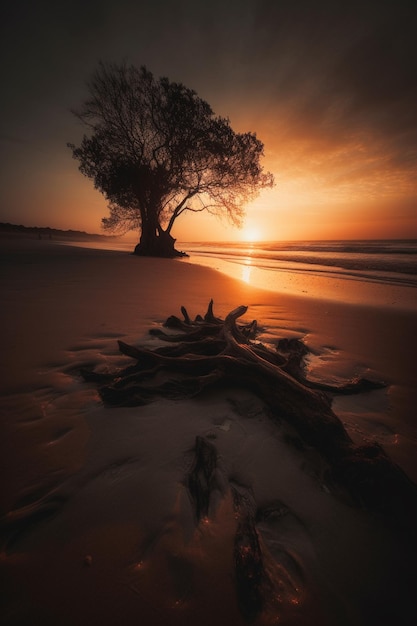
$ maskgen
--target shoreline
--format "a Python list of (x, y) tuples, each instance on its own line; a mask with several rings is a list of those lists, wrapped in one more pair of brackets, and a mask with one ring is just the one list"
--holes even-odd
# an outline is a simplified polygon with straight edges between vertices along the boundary
[[(285, 294), (307, 298), (318, 299), (364, 306), (390, 308), (414, 312), (417, 314), (417, 289), (414, 284), (386, 281), (382, 278), (365, 273), (359, 274), (352, 274), (340, 268), (324, 266), (318, 271), (314, 265), (295, 263), (276, 264), (275, 268), (266, 268), (258, 265), (256, 254), (253, 258), (249, 247), (248, 254), (239, 260), (225, 259), (213, 254), (202, 254), (198, 251), (189, 251), (185, 257), (178, 257), (178, 261), (212, 269), (251, 287), (276, 294)], [(82, 241), (63, 238), (52, 242), (65, 247), (74, 247), (130, 253), (134, 246), (133, 243), (104, 243), (100, 241)], [(403, 279), (409, 276), (404, 274)]]
[[(255, 289), (211, 269), (175, 260), (137, 258), (129, 254), (34, 242), (3, 247), (1, 285), (6, 300), (2, 313), (3, 447), (2, 456), (7, 475), (3, 491), (2, 518), (18, 528), (2, 554), (1, 566), (7, 578), (8, 601), (5, 624), (15, 626), (31, 618), (33, 622), (112, 626), (123, 615), (126, 626), (142, 621), (173, 626), (195, 619), (202, 624), (244, 624), (235, 599), (230, 569), (235, 527), (229, 484), (248, 485), (259, 506), (280, 500), (290, 513), (263, 521), (258, 530), (268, 551), (273, 581), (280, 580), (282, 601), (266, 606), (264, 617), (254, 623), (264, 626), (277, 613), (284, 625), (339, 624), (345, 626), (377, 624), (400, 605), (403, 617), (414, 608), (406, 590), (407, 576), (401, 561), (408, 553), (401, 539), (362, 511), (351, 507), (323, 488), (320, 472), (324, 469), (311, 452), (292, 449), (281, 426), (271, 424), (261, 400), (242, 389), (176, 402), (161, 399), (145, 407), (104, 408), (93, 385), (81, 382), (78, 369), (89, 366), (104, 371), (126, 366), (126, 359), (117, 352), (117, 340), (154, 349), (158, 342), (146, 333), (185, 305), (191, 317), (204, 312), (213, 297), (215, 314), (223, 317), (238, 305), (249, 305), (246, 320), (257, 319), (262, 328), (260, 340), (271, 346), (281, 337), (301, 338), (312, 352), (307, 362), (308, 377), (333, 383), (362, 375), (388, 383), (387, 389), (335, 400), (334, 409), (352, 438), (359, 442), (378, 441), (398, 465), (416, 482), (417, 433), (412, 410), (417, 401), (415, 314), (391, 307), (359, 306)], [(208, 526), (195, 528), (184, 483), (190, 467), (196, 434), (210, 438), (219, 450), (219, 492)], [(281, 549), (273, 540), (277, 530)]]

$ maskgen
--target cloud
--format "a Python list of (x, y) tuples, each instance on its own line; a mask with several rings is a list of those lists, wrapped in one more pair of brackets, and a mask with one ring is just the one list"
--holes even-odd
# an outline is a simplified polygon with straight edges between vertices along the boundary
[(283, 176), (308, 179), (330, 192), (357, 198), (362, 192), (366, 197), (398, 194), (417, 195), (415, 172), (417, 164), (417, 48), (415, 42), (417, 24), (415, 3), (405, 2), (329, 3), (325, 2), (288, 4), (265, 1), (258, 4), (257, 18), (254, 22), (253, 73), (258, 66), (262, 75), (253, 78), (259, 92), (247, 90), (262, 112), (258, 126), (259, 136), (266, 141), (272, 167)]
[(368, 34), (348, 50), (336, 67), (330, 79), (330, 93), (335, 97), (343, 97), (345, 102), (344, 118), (350, 122), (369, 126), (381, 132), (396, 134), (415, 130), (417, 125), (417, 48), (415, 43), (416, 19), (417, 11), (413, 10), (409, 15), (405, 13), (393, 17), (375, 32)]

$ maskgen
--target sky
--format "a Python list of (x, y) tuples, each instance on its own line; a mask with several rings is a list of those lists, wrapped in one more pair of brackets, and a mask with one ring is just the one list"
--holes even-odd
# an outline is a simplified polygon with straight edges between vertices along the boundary
[(66, 144), (79, 142), (84, 130), (70, 110), (78, 107), (87, 96), (87, 82), (100, 60), (118, 63), (125, 60), (194, 89), (219, 115), (228, 117), (235, 132), (255, 132), (265, 145), (264, 168), (274, 174), (276, 184), (247, 206), (245, 225), (239, 230), (211, 216), (186, 214), (177, 221), (172, 234), (180, 241), (262, 239), (267, 240), (417, 238), (417, 3), (413, 0), (351, 0), (147, 0), (14, 0), (3, 7), (1, 24), (0, 221), (101, 233), (101, 218), (108, 214), (106, 200), (80, 172)]

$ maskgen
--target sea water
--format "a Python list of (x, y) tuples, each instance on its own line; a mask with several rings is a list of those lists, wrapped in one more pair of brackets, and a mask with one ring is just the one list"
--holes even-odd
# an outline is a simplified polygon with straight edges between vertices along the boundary
[(286, 271), (349, 278), (417, 287), (417, 240), (384, 240), (380, 241), (314, 241), (235, 243), (218, 244), (214, 243), (194, 243), (184, 244), (186, 252), (194, 257), (213, 258), (247, 267), (249, 263), (252, 267), (273, 272)]
[(400, 301), (408, 307), (417, 308), (417, 240), (363, 240), (359, 241), (307, 241), (239, 243), (184, 243), (181, 248), (190, 255), (190, 261), (211, 267), (254, 286), (274, 291), (286, 291), (294, 294), (327, 297), (327, 298), (381, 304), (396, 303)]

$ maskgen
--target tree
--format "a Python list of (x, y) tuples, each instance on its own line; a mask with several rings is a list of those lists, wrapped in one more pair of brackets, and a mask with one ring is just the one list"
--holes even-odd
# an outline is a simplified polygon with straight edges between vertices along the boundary
[(84, 136), (79, 147), (69, 144), (81, 172), (93, 180), (96, 188), (103, 193), (109, 203), (110, 216), (102, 220), (105, 230), (122, 233), (138, 228), (141, 239), (135, 249), (136, 254), (148, 256), (176, 256), (181, 254), (174, 249), (175, 240), (171, 234), (174, 223), (182, 213), (206, 211), (224, 217), (239, 226), (244, 215), (243, 204), (256, 196), (261, 188), (274, 185), (271, 173), (264, 173), (260, 163), (264, 144), (252, 133), (234, 133), (228, 119), (215, 116), (210, 106), (192, 90), (179, 83), (171, 82), (166, 78), (155, 79), (152, 73), (144, 67), (100, 63), (89, 84), (89, 97), (75, 114), (88, 129), (89, 134)]

